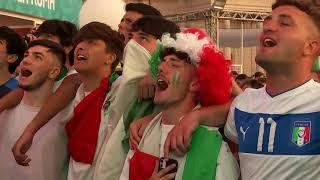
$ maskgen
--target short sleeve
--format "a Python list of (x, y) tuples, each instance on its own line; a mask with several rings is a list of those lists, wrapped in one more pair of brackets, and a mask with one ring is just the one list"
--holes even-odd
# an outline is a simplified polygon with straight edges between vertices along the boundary
[(230, 107), (229, 113), (228, 115), (226, 124), (224, 128), (224, 132), (227, 138), (234, 142), (234, 143), (238, 143), (238, 137), (235, 124), (235, 105), (238, 99), (239, 98), (235, 98)]

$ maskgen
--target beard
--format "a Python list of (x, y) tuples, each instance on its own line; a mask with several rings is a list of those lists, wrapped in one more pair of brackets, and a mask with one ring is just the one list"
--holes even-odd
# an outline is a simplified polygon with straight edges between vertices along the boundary
[(266, 70), (270, 68), (272, 68), (272, 64), (273, 64), (272, 60), (268, 59), (269, 58), (259, 56), (259, 54), (257, 54), (257, 57), (256, 55), (255, 60), (256, 64), (263, 68), (265, 70)]
[(34, 80), (36, 81), (32, 83), (27, 85), (23, 85), (19, 83), (19, 87), (24, 90), (26, 91), (30, 91), (40, 88), (47, 80), (47, 75), (45, 76), (41, 76), (36, 80)]
[(305, 42), (299, 41), (295, 41), (283, 40), (283, 42), (282, 43), (278, 43), (274, 48), (270, 49), (266, 49), (258, 50), (255, 60), (256, 63), (266, 71), (269, 72), (275, 72), (273, 71), (280, 72), (281, 70), (285, 70), (289, 67), (295, 64), (295, 61), (300, 61), (301, 58), (303, 54), (303, 50), (304, 48)]
[(284, 72), (294, 64), (294, 60), (298, 59), (298, 54), (292, 52), (298, 52), (296, 51), (292, 51), (286, 50), (280, 53), (275, 53), (271, 55), (257, 54), (255, 60), (256, 64), (263, 68), (267, 73), (275, 73)]

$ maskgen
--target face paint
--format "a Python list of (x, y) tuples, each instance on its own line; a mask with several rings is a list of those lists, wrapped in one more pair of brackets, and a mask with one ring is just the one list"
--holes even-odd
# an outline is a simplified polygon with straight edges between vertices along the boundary
[(172, 83), (173, 81), (173, 86), (176, 87), (180, 84), (180, 73), (178, 72), (176, 72), (173, 77)]

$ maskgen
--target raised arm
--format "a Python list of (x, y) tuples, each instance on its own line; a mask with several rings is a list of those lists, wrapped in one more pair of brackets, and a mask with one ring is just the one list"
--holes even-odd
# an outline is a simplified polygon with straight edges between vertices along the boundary
[(48, 100), (44, 106), (43, 106), (39, 112), (29, 124), (25, 130), (29, 130), (34, 134), (51, 119), (58, 113), (66, 107), (74, 98), (79, 87), (81, 83), (78, 74), (74, 74), (67, 76), (62, 82), (62, 83), (56, 91)]
[(165, 143), (164, 150), (164, 155), (166, 159), (168, 156), (170, 151), (174, 152), (178, 155), (183, 155), (187, 152), (190, 145), (193, 132), (197, 129), (199, 125), (203, 125), (215, 127), (220, 127), (224, 125), (226, 121), (231, 101), (222, 105), (218, 105), (206, 107), (201, 108), (195, 111), (189, 113), (177, 124), (175, 126), (171, 131), (168, 136)]

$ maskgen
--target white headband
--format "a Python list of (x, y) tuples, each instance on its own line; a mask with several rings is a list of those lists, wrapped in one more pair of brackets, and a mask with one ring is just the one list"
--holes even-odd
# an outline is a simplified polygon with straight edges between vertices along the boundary
[(176, 35), (176, 39), (170, 37), (170, 34), (164, 34), (161, 39), (162, 44), (165, 48), (170, 47), (175, 48), (176, 50), (184, 52), (188, 54), (191, 60), (191, 63), (195, 66), (197, 66), (200, 61), (201, 61), (200, 56), (204, 47), (204, 45), (206, 45), (210, 44), (208, 38), (204, 38), (200, 40), (198, 38), (198, 34), (188, 33), (177, 33)]

